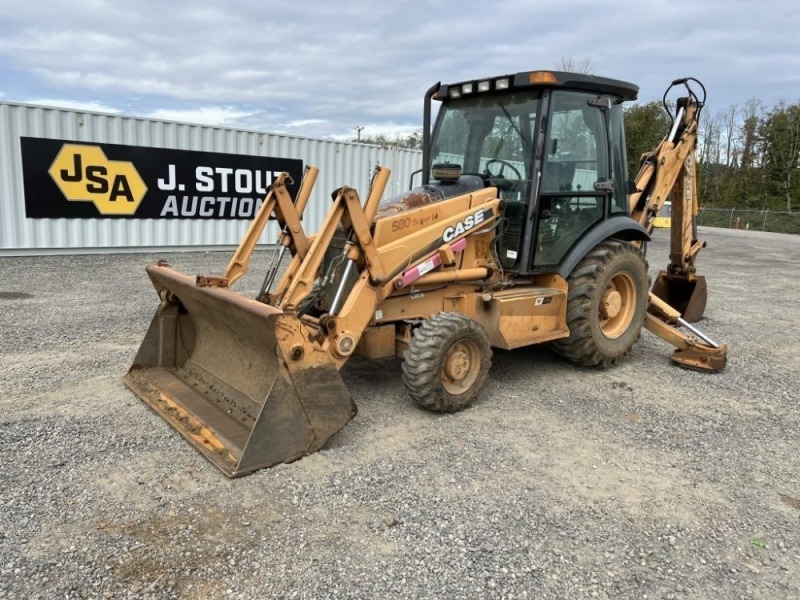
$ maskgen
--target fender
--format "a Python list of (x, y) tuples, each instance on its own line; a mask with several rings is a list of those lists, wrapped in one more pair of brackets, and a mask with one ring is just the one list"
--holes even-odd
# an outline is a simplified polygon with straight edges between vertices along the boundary
[(612, 238), (630, 241), (631, 240), (650, 241), (650, 236), (644, 228), (635, 220), (627, 216), (620, 215), (611, 217), (590, 230), (572, 249), (567, 255), (558, 271), (558, 275), (565, 279), (580, 261), (594, 248), (605, 239)]

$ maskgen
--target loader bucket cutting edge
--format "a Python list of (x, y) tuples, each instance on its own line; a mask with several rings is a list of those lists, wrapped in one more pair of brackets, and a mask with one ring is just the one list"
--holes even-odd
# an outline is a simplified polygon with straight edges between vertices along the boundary
[(699, 321), (703, 316), (707, 302), (707, 284), (704, 276), (696, 276), (695, 280), (691, 281), (671, 275), (665, 271), (660, 271), (652, 288), (652, 293), (680, 312), (683, 319), (690, 323)]
[(333, 362), (327, 353), (309, 341), (305, 326), (298, 318), (224, 288), (197, 287), (193, 278), (163, 266), (148, 266), (147, 272), (162, 301), (124, 381), (142, 400), (229, 477), (241, 476), (259, 469), (295, 460), (318, 450), (356, 414), (356, 407)]

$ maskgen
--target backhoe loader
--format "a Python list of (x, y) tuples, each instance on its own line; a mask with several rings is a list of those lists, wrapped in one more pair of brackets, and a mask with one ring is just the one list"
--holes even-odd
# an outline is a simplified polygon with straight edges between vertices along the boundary
[[(702, 317), (706, 296), (705, 280), (696, 274), (695, 257), (704, 244), (698, 241), (694, 224), (698, 208), (694, 159), (699, 114), (704, 102), (692, 89), (692, 77), (674, 81), (688, 92), (677, 101), (671, 129), (653, 152), (645, 156), (635, 183), (627, 180), (622, 103), (637, 99), (638, 87), (623, 81), (564, 72), (534, 71), (431, 87), (425, 95), (422, 183), (400, 195), (382, 199), (390, 170), (377, 167), (364, 204), (355, 189), (346, 186), (336, 189), (321, 228), (312, 235), (303, 230), (302, 216), (319, 171), (308, 166), (293, 200), (288, 173), (276, 179), (224, 273), (191, 277), (160, 263), (146, 268), (161, 303), (124, 382), (229, 477), (236, 477), (316, 452), (356, 414), (356, 407), (338, 372), (350, 357), (402, 357), (402, 378), (411, 397), (425, 409), (453, 413), (475, 400), (488, 376), (493, 348), (511, 349), (547, 342), (556, 353), (582, 366), (610, 366), (630, 352), (643, 326), (677, 347), (671, 358), (681, 366), (708, 371), (723, 370), (728, 352), (689, 323)], [(252, 299), (230, 289), (248, 271), (251, 255), (270, 217), (277, 220), (281, 232), (259, 293)], [(658, 277), (652, 294), (644, 252), (656, 215), (668, 199), (672, 205), (671, 263)], [(431, 128), (433, 102), (440, 104), (435, 125)], [(285, 257), (289, 265), (278, 275)]]

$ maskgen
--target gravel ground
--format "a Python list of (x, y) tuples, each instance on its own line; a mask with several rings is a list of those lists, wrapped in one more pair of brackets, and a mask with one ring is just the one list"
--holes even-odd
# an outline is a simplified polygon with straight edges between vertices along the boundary
[[(68, 256), (0, 259), (0, 469), (0, 598), (695, 598), (800, 598), (800, 408), (797, 303), (800, 295), (799, 236), (704, 229), (709, 246), (699, 259), (709, 281), (709, 305), (701, 328), (731, 347), (727, 371), (712, 376), (672, 367), (669, 346), (645, 332), (626, 363), (606, 371), (579, 369), (540, 347), (495, 353), (491, 377), (481, 401), (460, 414), (442, 416), (419, 411), (404, 394), (398, 359), (375, 364), (355, 358), (341, 371), (361, 412), (321, 453), (234, 481), (225, 478), (122, 385), (120, 379), (129, 366), (158, 302), (142, 269), (155, 255)], [(228, 260), (227, 252), (164, 255), (176, 268), (191, 273), (220, 273)], [(667, 236), (659, 231), (648, 253), (653, 266), (666, 263)]]

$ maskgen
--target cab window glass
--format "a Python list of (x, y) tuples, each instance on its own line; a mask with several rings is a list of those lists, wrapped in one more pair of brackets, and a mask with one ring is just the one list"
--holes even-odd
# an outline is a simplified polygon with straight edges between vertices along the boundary
[(592, 192), (596, 181), (607, 179), (608, 169), (607, 144), (603, 112), (599, 109), (588, 105), (587, 100), (597, 95), (576, 92), (556, 91), (553, 95), (553, 107), (545, 152), (541, 192), (562, 192), (567, 191)]
[(597, 182), (609, 180), (608, 140), (605, 117), (601, 109), (588, 103), (596, 94), (555, 90), (547, 135), (538, 210), (539, 218), (533, 266), (542, 267), (559, 264), (582, 236), (604, 218), (608, 192), (594, 187)]

